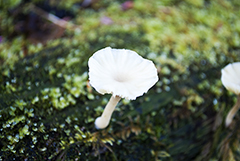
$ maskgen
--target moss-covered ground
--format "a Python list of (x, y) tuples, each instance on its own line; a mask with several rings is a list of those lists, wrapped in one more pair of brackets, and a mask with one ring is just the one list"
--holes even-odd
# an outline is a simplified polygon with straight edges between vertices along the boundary
[[(93, 0), (90, 5), (86, 5), (86, 0), (82, 1), (70, 0), (66, 1), (60, 0), (45, 1), (41, 0), (30, 1), (20, 0), (0, 0), (0, 7), (0, 137), (0, 160), (64, 160), (68, 161), (72, 160), (139, 161), (157, 160), (170, 161), (240, 161), (240, 132), (239, 128), (240, 114), (237, 113), (230, 127), (226, 128), (224, 122), (227, 114), (236, 101), (236, 96), (225, 89), (221, 82), (221, 69), (231, 62), (240, 62), (240, 0), (165, 0), (161, 1), (155, 0), (116, 1), (106, 0), (101, 1)], [(123, 100), (118, 104), (108, 127), (102, 130), (95, 129), (94, 121), (102, 112), (110, 96), (97, 93), (88, 83), (88, 59), (94, 52), (107, 46), (130, 49), (135, 51), (145, 58), (152, 60), (157, 67), (160, 81), (145, 94), (133, 101)], [(48, 19), (45, 14), (50, 13), (69, 22), (64, 27), (60, 27)]]

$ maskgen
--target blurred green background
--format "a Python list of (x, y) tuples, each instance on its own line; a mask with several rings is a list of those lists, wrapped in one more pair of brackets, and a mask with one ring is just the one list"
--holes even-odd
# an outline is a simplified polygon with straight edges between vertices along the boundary
[[(230, 63), (240, 61), (240, 0), (136, 0), (132, 1), (90, 0), (1, 0), (0, 5), (0, 134), (0, 160), (26, 160), (66, 160), (145, 161), (236, 161), (240, 160), (240, 147), (239, 143), (240, 135), (239, 126), (240, 116), (238, 112), (229, 128), (225, 128), (224, 123), (226, 115), (238, 98), (233, 93), (226, 91), (221, 82), (221, 69)], [(97, 93), (88, 83), (88, 59), (94, 52), (107, 46), (134, 50), (142, 56), (153, 61), (157, 67), (160, 81), (145, 94), (133, 101), (121, 100), (113, 114), (110, 125), (105, 130), (95, 130), (94, 121), (102, 112), (110, 96)]]

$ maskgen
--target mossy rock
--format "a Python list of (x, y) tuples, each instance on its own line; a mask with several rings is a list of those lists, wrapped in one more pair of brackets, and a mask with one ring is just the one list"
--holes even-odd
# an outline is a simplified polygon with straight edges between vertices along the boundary
[[(123, 10), (121, 5), (124, 1), (98, 1), (88, 8), (76, 9), (75, 1), (69, 1), (67, 6), (60, 5), (61, 9), (72, 10), (75, 17), (71, 20), (75, 27), (67, 26), (64, 33), (61, 37), (33, 44), (27, 36), (19, 35), (13, 38), (4, 35), (0, 45), (0, 61), (1, 65), (0, 86), (0, 118), (1, 146), (0, 159), (5, 160), (130, 160), (197, 160), (240, 160), (239, 151), (239, 134), (238, 122), (240, 118), (238, 113), (229, 128), (224, 127), (224, 120), (229, 110), (236, 101), (235, 96), (223, 87), (220, 79), (222, 68), (229, 63), (240, 61), (240, 33), (239, 26), (240, 3), (236, 0), (231, 1), (223, 0), (206, 1), (200, 0), (192, 2), (188, 0), (182, 1), (173, 0), (161, 2), (153, 0), (148, 1), (136, 0), (128, 10)], [(142, 56), (153, 61), (158, 69), (160, 81), (144, 95), (133, 101), (121, 100), (113, 114), (110, 125), (105, 130), (97, 130), (94, 126), (94, 121), (102, 112), (110, 96), (98, 94), (88, 83), (88, 59), (94, 52), (107, 46), (130, 49), (137, 52)], [(18, 3), (12, 2), (11, 7), (23, 6), (24, 14), (28, 14), (29, 4), (19, 1)], [(13, 22), (17, 21), (16, 17), (11, 17), (13, 21), (4, 21), (1, 27), (1, 31), (7, 31), (9, 25), (14, 26)], [(5, 9), (0, 11), (0, 16), (5, 20), (9, 17), (8, 11)], [(104, 23), (104, 17), (112, 21)], [(34, 6), (42, 1), (31, 2)], [(52, 24), (44, 20), (42, 21), (47, 24)]]

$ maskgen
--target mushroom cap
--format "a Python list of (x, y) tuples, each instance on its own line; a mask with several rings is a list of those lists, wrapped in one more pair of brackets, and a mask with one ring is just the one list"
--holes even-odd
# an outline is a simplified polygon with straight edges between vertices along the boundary
[(221, 70), (222, 76), (221, 75), (221, 80), (226, 89), (227, 89), (232, 92), (238, 95), (240, 94), (240, 62), (235, 62), (237, 63), (233, 63), (229, 64)]
[(158, 80), (157, 70), (155, 66), (152, 61), (143, 58), (135, 52), (130, 50), (124, 49), (113, 49), (110, 47), (106, 47), (106, 48), (99, 50), (92, 55), (89, 59), (88, 63), (89, 69), (89, 80), (90, 85), (94, 87), (99, 93), (104, 94), (106, 93), (113, 94), (113, 96), (117, 96), (131, 100), (133, 100), (147, 92)]

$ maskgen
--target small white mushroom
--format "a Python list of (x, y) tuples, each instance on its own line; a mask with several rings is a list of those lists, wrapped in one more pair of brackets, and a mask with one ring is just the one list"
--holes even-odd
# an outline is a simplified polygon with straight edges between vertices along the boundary
[(226, 89), (234, 93), (239, 97), (237, 97), (237, 101), (236, 103), (229, 112), (226, 118), (225, 123), (226, 127), (228, 127), (231, 123), (233, 118), (240, 107), (240, 62), (236, 62), (236, 63), (229, 64), (221, 70), (222, 75), (221, 80)]
[(129, 100), (135, 100), (139, 96), (143, 95), (145, 93), (158, 81), (157, 70), (155, 66), (152, 61), (143, 58), (135, 52), (130, 50), (124, 49), (112, 49), (111, 47), (107, 47), (96, 52), (90, 57), (88, 62), (89, 70), (89, 81), (90, 85), (94, 87), (96, 91), (102, 94), (112, 94), (112, 95), (101, 116), (95, 120), (95, 127), (98, 129), (102, 129), (108, 126), (111, 116), (116, 106), (122, 97)]

